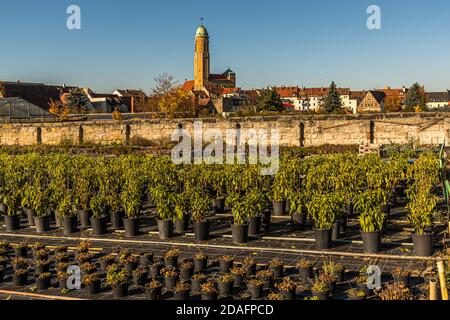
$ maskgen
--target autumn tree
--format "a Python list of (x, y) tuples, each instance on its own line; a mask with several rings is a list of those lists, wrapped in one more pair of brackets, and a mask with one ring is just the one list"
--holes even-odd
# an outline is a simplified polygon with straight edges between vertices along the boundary
[(384, 105), (386, 113), (387, 112), (398, 112), (402, 111), (402, 104), (403, 106), (402, 100), (399, 96), (391, 95), (392, 96), (387, 96), (384, 101)]
[(159, 103), (163, 96), (173, 91), (178, 85), (178, 83), (171, 74), (163, 73), (154, 78), (155, 86), (151, 89), (151, 93), (148, 98), (145, 102), (144, 107), (144, 112), (158, 112), (159, 108)]
[(264, 89), (260, 91), (260, 95), (258, 97), (256, 101), (256, 105), (255, 105), (258, 112), (263, 111), (283, 111), (284, 109), (282, 101), (280, 96), (277, 92), (276, 90), (267, 88), (269, 89)]
[(197, 116), (197, 111), (195, 108), (194, 100), (189, 91), (186, 90), (181, 87), (176, 87), (167, 92), (161, 96), (158, 102), (158, 112), (165, 113), (168, 118), (174, 118), (177, 113), (187, 113), (191, 116)]
[(328, 113), (338, 112), (342, 111), (342, 102), (335, 83), (333, 80), (328, 90), (327, 96), (324, 98), (323, 109)]
[(426, 99), (425, 95), (424, 88), (422, 87), (417, 83), (416, 83), (409, 89), (405, 99), (405, 111), (410, 112), (416, 112), (425, 111), (427, 110), (426, 103)]

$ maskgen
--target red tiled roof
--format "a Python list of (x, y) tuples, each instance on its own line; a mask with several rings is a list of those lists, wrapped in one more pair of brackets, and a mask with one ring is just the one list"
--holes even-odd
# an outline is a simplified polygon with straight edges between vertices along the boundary
[(188, 91), (192, 91), (194, 88), (195, 84), (194, 80), (186, 80), (184, 84), (183, 83), (183, 88)]
[(281, 98), (292, 97), (298, 97), (300, 93), (300, 89), (297, 87), (276, 87), (274, 88), (280, 96)]

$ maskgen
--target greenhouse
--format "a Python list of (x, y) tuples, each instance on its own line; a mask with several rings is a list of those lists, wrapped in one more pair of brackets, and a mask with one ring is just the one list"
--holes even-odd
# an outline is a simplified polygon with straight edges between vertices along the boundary
[(21, 98), (17, 97), (12, 97), (8, 98), (0, 98), (0, 123), (32, 122), (51, 121), (57, 119), (54, 115), (47, 111)]

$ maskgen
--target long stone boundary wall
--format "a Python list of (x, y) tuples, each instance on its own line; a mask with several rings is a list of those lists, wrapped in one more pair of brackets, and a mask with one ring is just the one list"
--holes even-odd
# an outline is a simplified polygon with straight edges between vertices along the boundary
[(192, 134), (195, 121), (202, 121), (204, 130), (211, 128), (222, 130), (224, 137), (227, 129), (269, 129), (279, 129), (281, 139), (280, 146), (317, 146), (325, 144), (333, 144), (338, 145), (407, 143), (413, 141), (422, 145), (437, 145), (450, 139), (450, 113), (404, 113), (400, 114), (375, 114), (348, 116), (336, 115), (315, 115), (311, 116), (301, 115), (292, 116), (258, 117), (219, 119), (214, 118), (202, 119), (176, 119), (136, 120), (118, 121), (110, 120), (75, 122), (11, 124), (0, 124), (0, 145), (31, 145), (42, 144), (55, 145), (65, 141), (71, 141), (75, 143), (116, 144), (128, 144), (134, 136), (157, 142), (170, 140), (172, 133), (176, 130), (182, 128), (187, 130)]

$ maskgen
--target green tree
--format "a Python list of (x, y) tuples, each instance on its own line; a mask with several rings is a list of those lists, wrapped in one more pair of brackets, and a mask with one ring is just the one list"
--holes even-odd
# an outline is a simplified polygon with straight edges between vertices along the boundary
[(329, 113), (342, 111), (342, 101), (341, 101), (339, 93), (337, 92), (337, 88), (335, 82), (333, 81), (329, 87), (327, 95), (324, 100), (324, 103), (323, 107), (325, 111)]
[(66, 99), (66, 105), (67, 107), (70, 111), (70, 113), (83, 113), (87, 112), (87, 107), (88, 99), (84, 93), (79, 89), (75, 88), (70, 90), (68, 95)]
[(418, 83), (414, 83), (412, 87), (409, 89), (405, 99), (405, 111), (409, 112), (422, 111), (426, 111), (426, 102), (424, 90)]
[(263, 89), (260, 93), (260, 95), (257, 100), (256, 103), (256, 107), (257, 111), (283, 111), (284, 109), (282, 101), (280, 95), (273, 89)]

